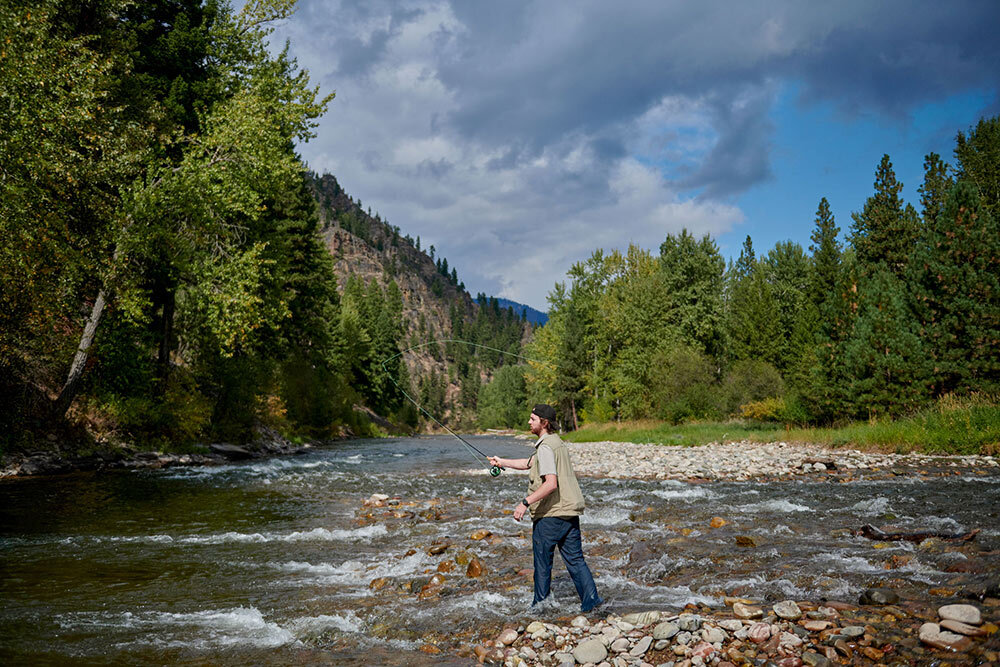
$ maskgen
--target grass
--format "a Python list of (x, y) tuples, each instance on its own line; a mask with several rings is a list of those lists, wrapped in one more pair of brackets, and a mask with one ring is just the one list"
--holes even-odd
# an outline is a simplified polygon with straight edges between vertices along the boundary
[(848, 447), (887, 452), (919, 452), (939, 454), (1000, 454), (1000, 402), (993, 396), (974, 395), (960, 398), (946, 396), (930, 407), (914, 415), (904, 418), (856, 422), (838, 427), (800, 427), (740, 420), (721, 422), (700, 422), (675, 425), (663, 422), (645, 421), (586, 425), (577, 431), (566, 434), (565, 439), (573, 442), (616, 441), (693, 446), (717, 442), (749, 441), (754, 442), (803, 442), (836, 447)]

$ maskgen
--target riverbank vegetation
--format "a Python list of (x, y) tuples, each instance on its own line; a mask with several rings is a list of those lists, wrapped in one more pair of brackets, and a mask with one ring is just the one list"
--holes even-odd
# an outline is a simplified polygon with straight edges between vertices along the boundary
[(797, 426), (775, 422), (740, 419), (725, 421), (699, 421), (677, 424), (656, 420), (612, 422), (585, 425), (564, 435), (565, 439), (574, 442), (610, 441), (689, 446), (695, 446), (718, 442), (788, 442), (818, 444), (833, 447), (848, 447), (874, 451), (902, 453), (915, 452), (938, 454), (985, 454), (1000, 455), (1000, 399), (979, 395), (960, 398), (949, 395), (910, 416), (853, 422), (840, 426)]
[[(1000, 363), (1000, 118), (991, 118), (957, 134), (954, 167), (935, 154), (926, 156), (919, 211), (904, 200), (888, 154), (877, 165), (873, 193), (854, 215), (844, 243), (825, 197), (818, 205), (808, 251), (789, 240), (758, 256), (748, 236), (737, 260), (726, 263), (711, 237), (696, 238), (685, 231), (667, 236), (656, 254), (631, 245), (625, 252), (597, 250), (549, 294), (550, 320), (525, 348), (532, 361), (525, 370), (526, 403), (542, 401), (558, 404), (565, 428), (587, 427), (574, 437), (610, 439), (621, 421), (630, 424), (620, 437), (658, 441), (719, 439), (729, 429), (745, 429), (748, 439), (780, 437), (820, 442), (955, 451), (995, 448)], [(662, 426), (646, 427), (648, 420), (663, 421)]]

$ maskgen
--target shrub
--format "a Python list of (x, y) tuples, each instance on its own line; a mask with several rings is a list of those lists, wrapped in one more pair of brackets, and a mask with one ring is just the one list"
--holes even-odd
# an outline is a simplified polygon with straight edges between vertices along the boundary
[(743, 405), (739, 408), (739, 412), (742, 417), (758, 421), (779, 421), (786, 410), (785, 400), (783, 398), (773, 397), (757, 401), (752, 401)]
[(719, 412), (719, 397), (714, 364), (710, 359), (696, 349), (680, 346), (656, 352), (651, 362), (651, 396), (655, 415), (675, 424), (685, 420), (717, 417)]
[(580, 411), (580, 417), (583, 423), (591, 424), (606, 423), (612, 420), (615, 416), (615, 411), (609, 399), (603, 398), (593, 398), (586, 401), (583, 408)]
[(723, 383), (722, 391), (725, 403), (724, 408), (728, 414), (735, 414), (740, 407), (749, 403), (783, 396), (785, 392), (785, 385), (778, 370), (769, 363), (757, 360), (742, 360), (735, 363), (727, 375)]

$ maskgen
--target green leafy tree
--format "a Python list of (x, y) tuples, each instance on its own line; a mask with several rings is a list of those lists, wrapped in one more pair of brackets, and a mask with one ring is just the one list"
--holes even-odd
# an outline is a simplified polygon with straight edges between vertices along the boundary
[(479, 423), (485, 428), (510, 428), (523, 427), (526, 421), (526, 414), (529, 408), (527, 397), (523, 366), (508, 365), (499, 368), (490, 382), (481, 386), (478, 397), (478, 411)]
[(924, 181), (919, 190), (921, 196), (922, 214), (923, 223), (925, 227), (933, 224), (942, 211), (948, 194), (954, 183), (948, 172), (949, 169), (947, 163), (943, 162), (938, 154), (932, 152), (925, 156), (924, 163)]

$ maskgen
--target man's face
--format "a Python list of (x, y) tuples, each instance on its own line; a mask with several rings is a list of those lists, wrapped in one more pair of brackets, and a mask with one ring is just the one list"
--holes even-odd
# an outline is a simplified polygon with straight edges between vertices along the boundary
[(529, 427), (532, 434), (536, 435), (540, 435), (542, 428), (541, 419), (537, 414), (532, 413), (529, 418)]

